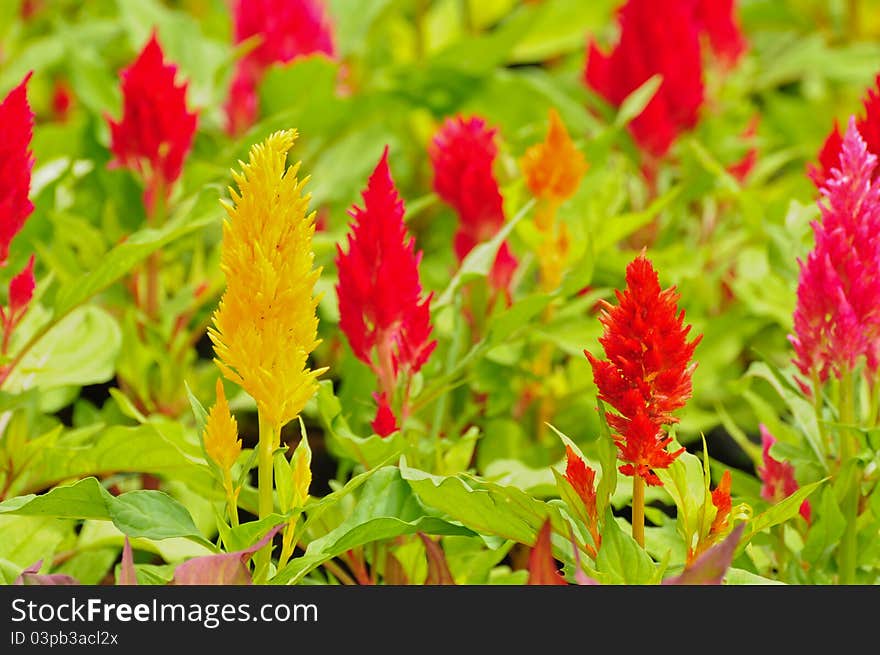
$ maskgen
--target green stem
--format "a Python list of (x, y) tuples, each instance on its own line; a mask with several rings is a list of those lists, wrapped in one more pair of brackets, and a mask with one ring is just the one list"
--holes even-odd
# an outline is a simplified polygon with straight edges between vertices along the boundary
[(840, 458), (838, 472), (846, 475), (849, 479), (844, 481), (844, 494), (841, 504), (841, 510), (846, 521), (846, 527), (839, 546), (839, 583), (845, 585), (854, 584), (856, 575), (857, 551), (857, 522), (859, 498), (859, 472), (857, 466), (846, 466), (857, 454), (853, 429), (855, 418), (855, 405), (854, 372), (848, 370), (843, 373), (840, 382), (840, 421), (842, 425), (840, 432)]
[(633, 476), (632, 522), (632, 535), (636, 542), (644, 549), (645, 540), (644, 535), (645, 503), (645, 482), (641, 476)]
[[(146, 266), (146, 313), (149, 318), (154, 321), (158, 318), (159, 314), (161, 290), (161, 276), (162, 256), (161, 249), (150, 254)], [(154, 229), (160, 229), (165, 222), (166, 212), (165, 193), (163, 184), (158, 184), (155, 193), (153, 210), (148, 217), (148, 223)]]
[[(263, 412), (258, 410), (259, 433), (258, 450), (258, 516), (261, 520), (274, 512), (273, 481), (273, 454), (276, 446), (280, 441), (280, 430), (265, 419)], [(272, 543), (270, 542), (255, 554), (255, 572), (254, 579), (255, 583), (264, 583), (268, 575), (269, 566), (271, 562)]]
[(823, 407), (822, 384), (818, 372), (814, 371), (812, 377), (813, 403), (820, 439), (825, 452), (826, 459), (832, 457), (832, 449), (828, 434), (823, 421), (822, 412)]

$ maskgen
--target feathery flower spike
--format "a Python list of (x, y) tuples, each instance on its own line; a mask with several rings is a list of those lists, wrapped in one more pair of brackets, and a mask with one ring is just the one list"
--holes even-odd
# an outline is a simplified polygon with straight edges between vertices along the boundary
[(583, 155), (575, 146), (558, 113), (553, 107), (549, 109), (549, 127), (545, 140), (528, 148), (521, 159), (521, 165), (527, 186), (535, 196), (560, 203), (574, 195), (588, 166)]
[(321, 0), (234, 0), (232, 10), (234, 18), (234, 37), (236, 45), (254, 36), (259, 36), (259, 43), (238, 61), (225, 108), (227, 116), (227, 132), (231, 135), (239, 135), (256, 122), (258, 115), (257, 87), (265, 72), (272, 64), (289, 62), (297, 57), (314, 53), (322, 53), (332, 57), (335, 51), (330, 23), (325, 13)]
[[(418, 268), (422, 252), (416, 252), (414, 237), (409, 236), (404, 221), (404, 204), (395, 187), (388, 164), (388, 150), (387, 145), (362, 194), (363, 207), (354, 206), (349, 212), (352, 218), (351, 229), (347, 237), (347, 252), (338, 244), (336, 262), (338, 273), (337, 295), (339, 303), (340, 327), (345, 334), (355, 355), (373, 369), (379, 381), (380, 397), (376, 428), (386, 432), (391, 429), (388, 404), (395, 394), (399, 376), (415, 374), (424, 365), (436, 345), (436, 341), (431, 341), (430, 303), (431, 295), (423, 296)], [(407, 398), (404, 397), (401, 411), (404, 419), (407, 411)]]
[(590, 41), (584, 78), (585, 83), (617, 108), (623, 100), (655, 74), (662, 74), (662, 83), (646, 107), (629, 125), (629, 130), (639, 147), (655, 159), (665, 155), (679, 134), (694, 127), (697, 123), (704, 96), (703, 75), (699, 32), (692, 9), (683, 0), (628, 0), (618, 13), (620, 39), (609, 56), (601, 52), (594, 41)]
[(34, 114), (27, 100), (27, 85), (32, 73), (28, 73), (20, 84), (11, 90), (0, 105), (0, 177), (3, 181), (0, 191), (0, 266), (5, 266), (8, 258), (10, 243), (22, 228), (33, 211), (34, 207), (29, 197), (32, 171), (34, 160), (30, 147), (34, 123)]
[(184, 161), (191, 148), (197, 124), (197, 115), (186, 108), (187, 82), (176, 82), (178, 66), (166, 62), (155, 30), (136, 60), (120, 74), (123, 99), (123, 113), (119, 122), (108, 118), (111, 135), (112, 167), (126, 167), (141, 177), (144, 185), (144, 202), (150, 214), (159, 193), (164, 194), (163, 201), (170, 197), (173, 185), (180, 177)]
[[(445, 120), (432, 139), (428, 149), (433, 171), (433, 187), (438, 196), (458, 213), (459, 225), (454, 237), (454, 250), (460, 263), (477, 244), (492, 238), (504, 224), (503, 200), (493, 169), (498, 150), (495, 140), (497, 129), (488, 127), (484, 119), (477, 116), (466, 118), (460, 115)], [(489, 277), (492, 288), (508, 293), (511, 279), (518, 263), (505, 241), (498, 252)]]
[(679, 311), (676, 304), (679, 297), (673, 287), (661, 291), (657, 273), (643, 252), (628, 265), (626, 272), (626, 290), (616, 292), (618, 306), (603, 302), (600, 319), (605, 329), (600, 340), (608, 360), (599, 360), (585, 350), (585, 354), (591, 364), (600, 399), (614, 408), (617, 412), (606, 412), (606, 418), (615, 435), (620, 457), (625, 463), (619, 470), (626, 475), (641, 476), (649, 486), (662, 484), (652, 469), (667, 468), (684, 449), (670, 453), (666, 449), (671, 439), (662, 431), (662, 426), (679, 421), (671, 413), (684, 406), (692, 391), (691, 377), (697, 363), (690, 361), (702, 334), (688, 342), (687, 337), (691, 327), (684, 324), (684, 310)]
[[(852, 370), (863, 356), (869, 371), (875, 375), (880, 361), (880, 241), (875, 237), (880, 231), (880, 180), (876, 179), (877, 156), (871, 154), (859, 133), (855, 119), (851, 118), (841, 148), (839, 162), (822, 188), (820, 202), (821, 220), (812, 222), (815, 244), (805, 261), (799, 261), (800, 275), (793, 321), (793, 334), (788, 337), (795, 351), (794, 363), (806, 380), (816, 379), (823, 384), (831, 374), (839, 378), (845, 370)], [(805, 393), (811, 393), (804, 380), (797, 380)]]
[(223, 202), (228, 216), (222, 227), (221, 266), (226, 278), (226, 289), (214, 314), (209, 334), (215, 349), (217, 363), (226, 378), (238, 384), (253, 397), (262, 416), (278, 429), (297, 416), (317, 389), (316, 377), (327, 369), (309, 370), (307, 360), (318, 344), (316, 307), (319, 299), (312, 294), (321, 270), (313, 268), (312, 238), (314, 230), (314, 212), (307, 212), (310, 195), (303, 195), (305, 180), (296, 179), (300, 163), (286, 167), (287, 155), (298, 134), (292, 129), (274, 133), (251, 148), (248, 163), (241, 163), (241, 172), (232, 172), (239, 191), (230, 189), (231, 202)]
[(733, 65), (746, 50), (747, 44), (744, 36), (737, 21), (735, 0), (685, 0), (692, 4), (693, 17), (699, 29), (705, 34), (714, 53), (722, 62), (728, 65)]
[(208, 455), (225, 473), (231, 469), (241, 452), (242, 446), (241, 441), (238, 437), (238, 431), (236, 419), (232, 415), (226, 398), (222, 380), (218, 378), (216, 384), (216, 401), (209, 412), (206, 420), (203, 437), (205, 449)]

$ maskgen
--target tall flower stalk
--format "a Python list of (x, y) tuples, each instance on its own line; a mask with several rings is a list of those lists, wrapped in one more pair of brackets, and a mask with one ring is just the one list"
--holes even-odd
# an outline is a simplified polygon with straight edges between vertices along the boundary
[(685, 449), (668, 451), (672, 438), (664, 428), (679, 421), (672, 413), (684, 406), (692, 393), (692, 375), (697, 363), (691, 361), (702, 335), (687, 341), (691, 326), (684, 323), (684, 311), (677, 308), (678, 295), (674, 287), (661, 290), (657, 273), (643, 252), (626, 267), (626, 289), (616, 292), (618, 303), (615, 307), (604, 301), (600, 317), (604, 330), (599, 340), (607, 359), (599, 360), (588, 351), (584, 351), (591, 365), (600, 400), (610, 405), (615, 411), (606, 411), (605, 417), (612, 431), (622, 465), (620, 472), (633, 478), (633, 538), (644, 546), (645, 485), (663, 485), (654, 470), (668, 467)]
[[(298, 134), (292, 129), (274, 133), (251, 149), (248, 162), (243, 164), (241, 172), (232, 172), (239, 191), (230, 189), (231, 201), (223, 201), (228, 217), (224, 222), (220, 264), (226, 278), (226, 287), (208, 332), (214, 345), (217, 364), (226, 378), (242, 387), (256, 401), (259, 424), (258, 465), (259, 517), (264, 518), (273, 512), (273, 454), (280, 445), (280, 430), (298, 415), (317, 389), (317, 377), (327, 369), (309, 369), (308, 357), (318, 345), (315, 285), (321, 270), (313, 267), (312, 242), (315, 212), (307, 212), (310, 195), (302, 193), (305, 181), (297, 178), (300, 164), (286, 166), (287, 155)], [(266, 545), (257, 555), (256, 579), (266, 579), (271, 556), (271, 545)]]
[(791, 341), (795, 354), (794, 363), (802, 377), (797, 380), (804, 392), (813, 399), (819, 425), (823, 424), (823, 395), (828, 381), (835, 380), (838, 428), (824, 434), (824, 444), (829, 458), (836, 462), (837, 475), (847, 477), (842, 486), (845, 490), (840, 510), (847, 521), (838, 551), (839, 579), (842, 584), (853, 584), (856, 577), (857, 522), (860, 511), (862, 472), (857, 460), (862, 444), (858, 428), (860, 423), (857, 405), (858, 381), (864, 381), (870, 401), (866, 414), (870, 423), (876, 422), (878, 399), (878, 368), (880, 364), (880, 239), (880, 181), (876, 180), (877, 156), (869, 152), (868, 145), (859, 132), (857, 119), (851, 117), (840, 147), (839, 159), (820, 189), (821, 220), (813, 221), (814, 248), (801, 263)]

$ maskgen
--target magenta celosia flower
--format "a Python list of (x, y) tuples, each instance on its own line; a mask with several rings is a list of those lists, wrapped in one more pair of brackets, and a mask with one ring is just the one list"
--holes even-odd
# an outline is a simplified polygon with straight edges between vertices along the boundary
[(181, 174), (184, 161), (191, 148), (197, 124), (197, 115), (187, 110), (186, 100), (187, 86), (186, 82), (176, 83), (178, 67), (166, 62), (155, 31), (135, 61), (121, 72), (123, 103), (123, 115), (119, 121), (109, 120), (111, 139), (110, 147), (114, 157), (110, 165), (127, 167), (140, 176), (144, 185), (144, 202), (150, 214), (158, 193), (162, 193), (165, 201), (169, 198), (174, 184)]
[(703, 75), (699, 28), (695, 20), (694, 7), (688, 4), (693, 0), (628, 0), (618, 13), (620, 32), (619, 41), (609, 55), (602, 53), (594, 41), (590, 41), (584, 78), (585, 83), (613, 105), (619, 107), (623, 100), (655, 74), (663, 75), (662, 84), (646, 107), (628, 126), (639, 147), (655, 158), (665, 155), (680, 133), (690, 129), (697, 124), (704, 97)]
[[(856, 120), (856, 128), (867, 146), (868, 152), (874, 155), (880, 155), (880, 73), (875, 80), (875, 87), (867, 89), (863, 102), (864, 115)], [(839, 127), (835, 120), (832, 130), (823, 144), (818, 156), (818, 165), (808, 164), (807, 169), (808, 175), (817, 187), (821, 188), (832, 177), (832, 169), (838, 167), (843, 143)], [(874, 169), (874, 178), (880, 175), (880, 171)]]
[(238, 135), (255, 123), (258, 116), (258, 106), (257, 87), (267, 68), (275, 63), (286, 63), (300, 56), (319, 52), (333, 57), (335, 51), (330, 23), (320, 0), (234, 0), (232, 4), (235, 43), (240, 43), (255, 36), (259, 37), (259, 43), (238, 61), (226, 105), (227, 131), (230, 135)]
[[(457, 258), (460, 263), (476, 245), (492, 238), (505, 223), (503, 200), (493, 168), (498, 152), (496, 141), (497, 129), (489, 128), (484, 118), (456, 116), (445, 120), (428, 147), (433, 170), (433, 187), (438, 196), (456, 211), (459, 221), (453, 244)], [(489, 279), (492, 287), (509, 295), (510, 282), (519, 263), (505, 241), (498, 252)]]
[(0, 266), (6, 266), (10, 243), (22, 228), (33, 211), (34, 207), (29, 197), (32, 170), (34, 161), (30, 146), (33, 133), (34, 114), (27, 100), (27, 85), (32, 73), (28, 73), (20, 84), (11, 90), (0, 105), (0, 180), (4, 181), (0, 187)]
[[(795, 351), (794, 364), (807, 381), (815, 377), (822, 383), (832, 374), (837, 377), (854, 368), (862, 357), (874, 375), (880, 362), (880, 239), (880, 182), (875, 179), (877, 157), (869, 153), (853, 116), (842, 142), (839, 161), (820, 191), (824, 201), (820, 200), (821, 220), (812, 222), (815, 244), (805, 261), (799, 261), (800, 273), (794, 317), (794, 334), (789, 337)], [(805, 393), (811, 393), (805, 381), (798, 380)]]
[[(388, 150), (387, 146), (363, 193), (363, 208), (355, 206), (350, 212), (353, 219), (347, 241), (348, 251), (344, 252), (341, 245), (337, 246), (336, 264), (338, 272), (337, 292), (341, 326), (355, 355), (370, 366), (379, 378), (380, 395), (386, 407), (389, 399), (394, 398), (400, 375), (410, 376), (420, 370), (436, 346), (436, 341), (431, 341), (430, 303), (431, 295), (423, 296), (418, 268), (422, 252), (415, 252), (415, 239), (408, 235), (404, 220), (404, 204), (395, 188), (388, 164)], [(379, 426), (386, 427), (390, 424), (380, 402)], [(406, 418), (408, 385), (404, 390), (401, 417)]]
[(692, 391), (691, 378), (697, 364), (691, 361), (694, 351), (702, 336), (687, 341), (690, 326), (684, 324), (684, 311), (677, 308), (678, 295), (673, 287), (661, 291), (657, 274), (649, 260), (642, 253), (627, 266), (625, 291), (616, 291), (618, 306), (613, 306), (603, 300), (600, 320), (604, 328), (600, 342), (608, 359), (600, 361), (585, 349), (585, 354), (592, 367), (599, 398), (613, 407), (617, 412), (606, 412), (606, 418), (615, 435), (620, 457), (625, 463), (619, 470), (626, 475), (640, 476), (650, 485), (662, 484), (653, 470), (668, 467), (684, 449), (670, 453), (666, 449), (672, 439), (662, 430), (662, 426), (679, 421), (672, 413), (684, 406)]
[[(799, 489), (794, 473), (794, 468), (791, 463), (778, 461), (770, 455), (770, 450), (776, 439), (767, 429), (764, 424), (759, 425), (762, 442), (762, 453), (763, 465), (756, 468), (762, 482), (761, 497), (773, 503), (778, 503)], [(800, 507), (800, 514), (809, 522), (811, 518), (811, 507), (808, 500), (804, 500)]]

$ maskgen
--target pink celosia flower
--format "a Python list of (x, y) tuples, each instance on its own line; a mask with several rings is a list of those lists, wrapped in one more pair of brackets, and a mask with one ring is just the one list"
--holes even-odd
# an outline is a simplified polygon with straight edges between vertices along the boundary
[(602, 53), (594, 41), (590, 40), (584, 82), (617, 108), (623, 100), (655, 74), (663, 75), (662, 84), (646, 107), (628, 126), (637, 144), (653, 158), (665, 155), (679, 134), (696, 126), (704, 96), (703, 75), (699, 28), (695, 20), (694, 7), (684, 0), (629, 0), (618, 11), (619, 41), (609, 55)]
[[(762, 482), (761, 497), (773, 503), (778, 503), (799, 489), (794, 473), (794, 468), (791, 463), (778, 461), (770, 455), (770, 450), (776, 440), (763, 424), (759, 425), (762, 442), (762, 451), (763, 465), (758, 467), (757, 472)], [(811, 507), (808, 500), (804, 500), (800, 507), (800, 513), (809, 523), (811, 519)]]
[[(394, 185), (388, 164), (388, 150), (387, 146), (363, 193), (363, 208), (355, 206), (350, 212), (353, 219), (347, 240), (348, 252), (337, 246), (336, 264), (338, 272), (337, 292), (341, 326), (355, 355), (371, 367), (379, 379), (380, 395), (387, 407), (388, 400), (394, 397), (400, 374), (408, 376), (420, 370), (436, 346), (436, 341), (431, 341), (430, 303), (431, 295), (423, 296), (418, 267), (422, 252), (415, 252), (415, 239), (409, 236), (404, 221), (404, 205)], [(385, 428), (390, 424), (380, 401), (378, 425)], [(407, 409), (406, 387), (400, 414), (405, 418)]]
[[(875, 86), (867, 90), (863, 101), (864, 115), (856, 120), (856, 128), (867, 146), (868, 152), (874, 155), (880, 155), (880, 73), (875, 80)], [(821, 188), (832, 177), (832, 169), (838, 167), (843, 143), (839, 127), (835, 120), (832, 130), (823, 144), (818, 156), (818, 165), (808, 164), (807, 169), (808, 175), (817, 188)], [(876, 178), (880, 172), (876, 168), (872, 177)]]
[(26, 87), (32, 73), (28, 73), (20, 84), (11, 90), (0, 105), (0, 178), (3, 182), (0, 188), (0, 266), (4, 266), (8, 258), (10, 243), (22, 228), (34, 208), (29, 196), (32, 170), (34, 161), (30, 146), (33, 133), (34, 114), (28, 103)]
[(678, 295), (673, 287), (661, 291), (657, 274), (649, 260), (642, 253), (627, 266), (625, 291), (616, 291), (618, 306), (603, 301), (600, 319), (604, 329), (600, 342), (608, 360), (599, 360), (586, 350), (585, 354), (591, 364), (600, 399), (613, 407), (617, 412), (606, 412), (606, 418), (615, 435), (620, 457), (625, 463), (619, 470), (626, 475), (640, 476), (650, 485), (662, 484), (652, 469), (667, 468), (684, 449), (670, 453), (666, 449), (672, 439), (662, 429), (663, 425), (678, 422), (672, 412), (684, 406), (692, 391), (692, 375), (696, 365), (691, 359), (702, 334), (687, 342), (690, 326), (684, 324), (684, 311), (677, 308)]
[[(460, 263), (476, 245), (492, 238), (504, 224), (503, 199), (493, 169), (498, 150), (495, 140), (497, 129), (488, 127), (484, 118), (457, 116), (446, 120), (432, 139), (429, 150), (433, 171), (433, 187), (438, 196), (457, 212), (459, 220), (453, 246)], [(488, 280), (493, 288), (509, 295), (509, 285), (518, 263), (505, 241), (499, 250)]]
[(260, 38), (255, 48), (242, 57), (237, 64), (226, 106), (227, 122), (227, 131), (231, 136), (240, 134), (255, 122), (258, 116), (257, 87), (267, 68), (275, 63), (286, 63), (300, 56), (315, 53), (323, 53), (330, 56), (335, 55), (330, 23), (325, 13), (321, 0), (233, 0), (232, 9), (234, 20), (234, 39), (237, 44), (255, 36)]
[[(820, 190), (825, 202), (820, 201), (821, 220), (812, 222), (815, 245), (805, 261), (799, 261), (800, 273), (794, 319), (794, 334), (789, 337), (795, 351), (794, 364), (807, 380), (817, 377), (823, 383), (831, 373), (838, 378), (864, 357), (868, 370), (875, 374), (880, 360), (880, 239), (880, 182), (874, 179), (878, 157), (869, 153), (865, 142), (860, 136), (855, 119), (851, 118), (842, 145), (838, 165), (831, 169), (831, 176)], [(805, 392), (810, 392), (804, 381), (798, 380)]]
[(111, 135), (110, 147), (115, 157), (110, 166), (124, 166), (140, 176), (144, 184), (144, 202), (149, 214), (152, 210), (157, 194), (162, 192), (165, 201), (169, 198), (174, 184), (181, 174), (184, 161), (191, 148), (197, 124), (197, 115), (187, 110), (186, 101), (187, 83), (176, 83), (177, 66), (166, 62), (155, 31), (135, 61), (121, 72), (123, 103), (123, 115), (119, 121), (109, 120)]

